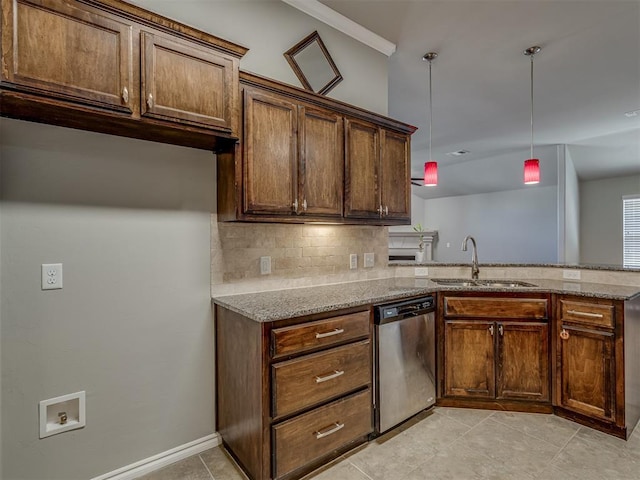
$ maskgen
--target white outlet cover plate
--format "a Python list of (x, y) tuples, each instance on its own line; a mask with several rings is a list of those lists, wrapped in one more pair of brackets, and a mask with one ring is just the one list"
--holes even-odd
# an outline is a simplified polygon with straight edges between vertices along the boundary
[(61, 289), (63, 288), (63, 271), (61, 262), (56, 264), (41, 264), (41, 286), (42, 290)]
[(350, 260), (350, 269), (357, 269), (357, 254), (350, 254), (349, 258)]
[(269, 256), (261, 256), (260, 259), (260, 272), (262, 275), (266, 275), (271, 274), (271, 257)]
[(365, 253), (364, 256), (364, 267), (366, 268), (370, 268), (374, 267), (375, 258), (374, 253)]
[(428, 275), (428, 268), (426, 267), (418, 267), (414, 268), (414, 276), (419, 277), (427, 277)]
[(564, 269), (563, 272), (563, 278), (565, 279), (580, 280), (581, 278), (581, 272), (580, 270), (568, 269)]

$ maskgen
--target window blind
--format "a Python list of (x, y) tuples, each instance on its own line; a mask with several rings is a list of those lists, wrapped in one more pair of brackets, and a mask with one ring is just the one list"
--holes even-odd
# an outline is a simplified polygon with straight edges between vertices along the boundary
[(623, 196), (623, 267), (635, 267), (640, 268), (640, 195)]

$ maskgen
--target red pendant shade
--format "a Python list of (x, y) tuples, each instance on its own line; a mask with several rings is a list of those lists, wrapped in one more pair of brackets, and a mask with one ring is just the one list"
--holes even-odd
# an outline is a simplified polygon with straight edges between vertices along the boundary
[(438, 182), (437, 162), (429, 161), (424, 164), (424, 186), (437, 186)]
[(539, 159), (529, 159), (524, 162), (524, 184), (536, 184), (540, 182), (540, 172)]

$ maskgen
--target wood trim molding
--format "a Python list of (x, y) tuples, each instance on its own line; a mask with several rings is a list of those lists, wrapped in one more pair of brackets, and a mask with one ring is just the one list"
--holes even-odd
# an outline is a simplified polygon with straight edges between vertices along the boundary
[(375, 123), (377, 125), (406, 134), (412, 134), (418, 129), (416, 127), (344, 102), (308, 91), (285, 83), (248, 72), (240, 71), (240, 81), (241, 85), (255, 86), (263, 90), (283, 95), (284, 94), (298, 101), (325, 108), (328, 108), (336, 112), (362, 120)]
[(387, 56), (391, 56), (396, 50), (396, 45), (332, 9), (316, 0), (281, 0), (285, 3), (328, 25)]

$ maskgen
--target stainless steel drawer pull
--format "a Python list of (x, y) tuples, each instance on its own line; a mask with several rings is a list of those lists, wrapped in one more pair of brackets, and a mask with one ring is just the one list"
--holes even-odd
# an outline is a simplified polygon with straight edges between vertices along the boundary
[(328, 332), (322, 333), (316, 333), (315, 336), (316, 339), (324, 338), (344, 333), (344, 329), (337, 328), (333, 330)]
[(330, 435), (340, 430), (345, 427), (344, 423), (339, 423), (335, 422), (328, 430), (314, 432), (316, 437), (316, 439), (320, 439)]
[(573, 310), (568, 310), (567, 313), (575, 315), (580, 316), (595, 318), (603, 318), (603, 314), (596, 313), (584, 312)]
[(334, 370), (334, 373), (328, 375), (323, 377), (316, 376), (316, 383), (321, 383), (338, 377), (346, 373), (342, 370)]

